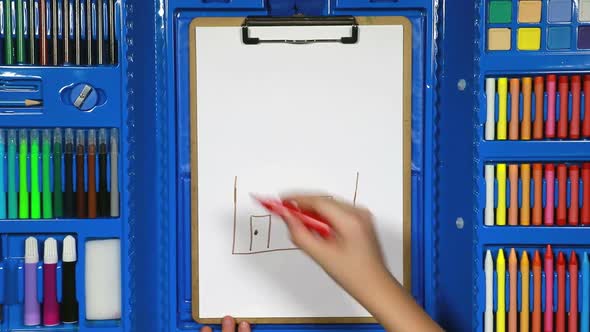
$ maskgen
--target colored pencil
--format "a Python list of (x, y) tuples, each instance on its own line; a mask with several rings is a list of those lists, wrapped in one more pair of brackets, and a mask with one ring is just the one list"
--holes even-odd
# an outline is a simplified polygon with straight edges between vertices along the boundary
[(41, 201), (40, 196), (39, 173), (39, 159), (40, 145), (39, 134), (38, 130), (34, 129), (30, 131), (30, 163), (31, 177), (30, 181), (31, 185), (30, 200), (30, 213), (32, 219), (41, 219)]
[(546, 86), (548, 98), (547, 113), (547, 118), (545, 124), (545, 136), (548, 138), (554, 138), (555, 136), (556, 106), (556, 75), (548, 75), (547, 77)]
[(507, 78), (498, 78), (498, 106), (499, 110), (498, 114), (497, 131), (497, 140), (506, 140), (507, 136)]
[(557, 281), (558, 297), (557, 302), (556, 325), (555, 332), (565, 332), (565, 295), (566, 273), (566, 260), (564, 256), (563, 252), (559, 252), (557, 260)]
[(519, 136), (519, 128), (520, 122), (519, 117), (520, 87), (520, 80), (517, 78), (513, 78), (509, 80), (510, 84), (511, 106), (511, 113), (509, 125), (509, 140), (518, 140)]
[(505, 286), (506, 274), (505, 259), (504, 254), (502, 249), (500, 249), (497, 256), (496, 261), (497, 285), (497, 299), (496, 322), (496, 332), (504, 332), (506, 324), (505, 323), (506, 308), (505, 307)]
[(4, 162), (6, 152), (5, 149), (6, 144), (5, 131), (0, 128), (0, 219), (7, 219), (7, 213), (5, 185), (4, 181), (5, 177), (5, 173)]
[(41, 105), (42, 102), (38, 100), (26, 99), (22, 100), (0, 100), (0, 107), (32, 107)]
[(51, 134), (50, 130), (46, 129), (42, 133), (42, 181), (43, 185), (42, 194), (42, 211), (44, 219), (49, 219), (53, 218), (53, 207), (51, 187), (51, 167)]
[(87, 159), (87, 182), (88, 186), (87, 203), (87, 212), (88, 218), (97, 218), (97, 202), (96, 179), (96, 131), (92, 129), (88, 131), (88, 136)]
[(48, 65), (47, 48), (47, 23), (46, 0), (39, 0), (39, 65)]
[(568, 327), (569, 332), (578, 332), (578, 261), (577, 257), (576, 252), (572, 250), (570, 257), (569, 265), (570, 285), (570, 302), (569, 306)]
[(569, 167), (570, 191), (570, 205), (568, 211), (568, 224), (574, 226), (579, 224), (579, 167), (576, 165), (572, 165)]
[(4, 61), (6, 65), (10, 65), (14, 64), (13, 36), (12, 35), (12, 14), (11, 1), (7, 1), (3, 1), (4, 7)]
[(582, 171), (583, 193), (583, 200), (581, 212), (581, 223), (584, 225), (590, 225), (590, 163), (584, 163), (582, 167)]
[(87, 65), (93, 65), (93, 56), (94, 52), (92, 42), (93, 44), (93, 23), (92, 16), (93, 18), (92, 11), (92, 0), (86, 0), (86, 5), (85, 9), (86, 15), (86, 28), (85, 32), (86, 38), (86, 53), (87, 57), (86, 62)]
[(530, 301), (530, 288), (529, 281), (530, 271), (529, 260), (527, 252), (523, 251), (521, 258), (520, 266), (521, 276), (521, 300), (520, 323), (520, 332), (529, 332), (530, 307), (529, 309)]
[(110, 217), (119, 217), (120, 213), (119, 208), (119, 195), (118, 172), (118, 142), (119, 138), (118, 129), (114, 128), (111, 130), (110, 147), (111, 151), (110, 158), (110, 177), (111, 181), (110, 186), (110, 212), (111, 210)]
[(495, 136), (495, 92), (496, 94), (495, 87), (495, 78), (486, 78), (486, 99), (487, 111), (485, 131), (485, 140), (494, 140)]
[(583, 86), (585, 99), (584, 106), (584, 112), (583, 129), (583, 137), (588, 138), (586, 137), (590, 137), (590, 75), (584, 75), (584, 84)]
[(64, 64), (68, 64), (72, 61), (71, 59), (70, 46), (71, 48), (70, 39), (70, 0), (62, 0), (63, 24), (62, 36), (64, 45), (63, 49), (64, 55)]
[(97, 0), (97, 38), (96, 36), (97, 42), (97, 63), (100, 65), (104, 64), (104, 25), (103, 0)]
[(75, 56), (75, 64), (80, 65), (82, 60), (81, 49), (82, 51), (81, 42), (81, 25), (82, 27), (81, 18), (80, 0), (74, 0), (74, 20), (75, 24), (74, 28)]
[(520, 210), (520, 224), (526, 226), (530, 225), (530, 211), (531, 207), (530, 202), (530, 182), (531, 178), (530, 169), (530, 164), (522, 164), (520, 169), (522, 185), (522, 202)]
[(542, 262), (540, 254), (538, 250), (535, 250), (533, 261), (533, 312), (531, 322), (532, 332), (541, 332), (541, 325), (542, 309), (541, 300), (542, 278)]
[(35, 29), (36, 23), (35, 14), (35, 10), (30, 10), (35, 8), (35, 0), (29, 0), (28, 3), (28, 46), (29, 64), (33, 64), (33, 65), (38, 63), (37, 56), (36, 33)]
[(63, 198), (64, 216), (70, 218), (75, 216), (75, 204), (73, 187), (74, 177), (73, 167), (74, 155), (74, 138), (73, 129), (67, 128), (64, 135), (65, 143), (64, 155), (65, 181), (65, 185)]
[(16, 0), (16, 13), (15, 17), (16, 21), (16, 63), (22, 64), (26, 62), (25, 46), (24, 33), (24, 22), (25, 16), (24, 18), (23, 0)]
[(531, 140), (531, 106), (532, 82), (532, 77), (524, 77), (522, 80), (523, 107), (523, 113), (521, 127), (521, 140)]
[(581, 321), (580, 323), (581, 331), (590, 331), (590, 263), (588, 253), (584, 252), (583, 256), (582, 267), (582, 300)]
[(491, 251), (487, 249), (485, 257), (485, 271), (486, 291), (485, 322), (485, 332), (493, 332), (493, 284), (493, 261)]
[(542, 195), (543, 191), (543, 167), (541, 163), (533, 164), (533, 170), (534, 192), (534, 198), (532, 220), (532, 225), (542, 225), (543, 221), (543, 205), (542, 201), (543, 197)]
[(512, 248), (509, 255), (509, 281), (510, 285), (509, 292), (510, 299), (509, 302), (508, 325), (508, 332), (517, 332), (518, 325), (517, 320), (518, 315), (517, 300), (518, 269), (518, 265), (517, 256), (514, 248)]
[(545, 277), (545, 300), (544, 323), (544, 330), (547, 332), (553, 331), (553, 316), (554, 312), (553, 305), (553, 281), (554, 271), (553, 264), (554, 258), (551, 246), (549, 244), (546, 250), (544, 263)]
[[(99, 171), (99, 191), (98, 196), (99, 216), (103, 217), (107, 217), (110, 213), (109, 204), (109, 197), (107, 180), (107, 136), (106, 129), (102, 128), (99, 130), (98, 149)], [(492, 176), (492, 214), (493, 212), (493, 174)], [(486, 166), (486, 171), (490, 166), (493, 172), (493, 165)], [(494, 224), (492, 219), (490, 226)]]
[(57, 66), (59, 63), (58, 48), (59, 50), (58, 39), (58, 34), (59, 30), (58, 21), (58, 4), (57, 0), (52, 0), (51, 10), (52, 16), (51, 26), (52, 30), (51, 36), (52, 40), (52, 62), (54, 66)]
[(557, 168), (558, 190), (557, 220), (556, 223), (561, 226), (566, 225), (567, 213), (567, 166), (564, 164), (559, 164)]
[(519, 209), (518, 202), (518, 164), (510, 164), (509, 167), (510, 194), (510, 204), (508, 214), (508, 225), (518, 225), (518, 213)]
[(85, 135), (83, 130), (77, 130), (76, 133), (76, 198), (76, 214), (77, 218), (86, 218), (87, 216), (86, 202), (85, 183), (85, 169), (84, 164), (85, 160)]
[(8, 150), (8, 160), (7, 164), (8, 176), (8, 219), (18, 219), (18, 205), (17, 182), (16, 176), (17, 172), (17, 168), (16, 164), (17, 160), (17, 131), (13, 129), (9, 129), (7, 134)]
[(555, 181), (555, 172), (553, 164), (546, 164), (545, 167), (546, 196), (545, 206), (544, 223), (546, 225), (554, 225), (554, 203), (555, 195), (554, 191)]
[(564, 139), (568, 137), (568, 119), (569, 89), (569, 81), (567, 76), (560, 76), (558, 86), (560, 98), (559, 106), (559, 118), (557, 132), (557, 138)]
[(533, 139), (543, 139), (544, 135), (543, 129), (544, 125), (544, 78), (541, 76), (537, 76), (534, 80), (535, 107), (535, 117), (533, 125)]
[(506, 225), (506, 164), (497, 164), (497, 186), (498, 190), (497, 199), (496, 221), (496, 225)]
[(115, 0), (108, 0), (108, 24), (109, 46), (109, 58), (110, 64), (117, 64), (117, 45), (115, 31)]
[(64, 216), (63, 198), (62, 177), (62, 145), (63, 139), (61, 129), (57, 128), (54, 130), (53, 143), (53, 170), (54, 174), (53, 181), (54, 185), (53, 194), (54, 211), (55, 217), (60, 218)]
[(572, 107), (572, 116), (570, 124), (569, 133), (569, 139), (580, 139), (580, 122), (581, 116), (580, 112), (581, 96), (581, 78), (578, 74), (571, 77)]

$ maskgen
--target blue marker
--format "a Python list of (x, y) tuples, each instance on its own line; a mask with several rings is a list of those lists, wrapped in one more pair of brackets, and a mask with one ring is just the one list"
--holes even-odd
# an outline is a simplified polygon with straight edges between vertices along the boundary
[(581, 324), (581, 331), (590, 331), (590, 264), (588, 255), (585, 251), (582, 266), (582, 286), (583, 284), (582, 293), (582, 301)]
[(6, 219), (6, 198), (5, 185), (4, 181), (5, 177), (4, 161), (5, 157), (5, 136), (4, 130), (0, 130), (0, 219)]

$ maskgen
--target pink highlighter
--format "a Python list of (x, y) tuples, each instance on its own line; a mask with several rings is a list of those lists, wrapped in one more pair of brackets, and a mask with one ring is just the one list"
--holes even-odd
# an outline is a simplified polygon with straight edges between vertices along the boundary
[(331, 228), (327, 222), (317, 215), (309, 212), (305, 212), (293, 205), (277, 199), (264, 199), (254, 195), (251, 196), (270, 212), (282, 217), (289, 213), (303, 223), (308, 228), (316, 232), (325, 238), (329, 237), (331, 232)]

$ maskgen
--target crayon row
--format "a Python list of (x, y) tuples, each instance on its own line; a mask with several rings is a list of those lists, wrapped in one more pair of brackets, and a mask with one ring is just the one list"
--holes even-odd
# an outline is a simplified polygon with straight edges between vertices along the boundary
[(553, 139), (571, 139), (590, 138), (590, 116), (585, 116), (590, 110), (590, 75), (549, 75), (545, 76), (514, 78), (486, 78), (486, 103), (485, 140), (530, 140)]
[(0, 27), (3, 27), (0, 39), (0, 65), (22, 64), (48, 66), (73, 65), (117, 65), (118, 42), (116, 36), (116, 0), (2, 0), (2, 10), (3, 14), (0, 18)]
[[(42, 280), (38, 280), (39, 248), (37, 239), (29, 236), (25, 241), (24, 288), (24, 300), (23, 321), (25, 326), (56, 326), (62, 323), (70, 324), (78, 322), (79, 306), (76, 297), (76, 263), (77, 259), (76, 242), (74, 236), (68, 235), (63, 240), (62, 267), (62, 290), (61, 303), (58, 303), (57, 288), (58, 280), (57, 276), (58, 254), (57, 241), (49, 236), (43, 243), (43, 271)], [(38, 285), (42, 285), (42, 297), (40, 302), (38, 294)]]
[(558, 332), (571, 331), (590, 331), (590, 264), (588, 255), (585, 251), (580, 258), (574, 250), (568, 255), (560, 251), (555, 255), (551, 246), (547, 246), (545, 252), (524, 250), (519, 255), (514, 248), (511, 249), (507, 261), (503, 249), (499, 249), (495, 254), (495, 260), (490, 250), (486, 251), (484, 264), (485, 280), (484, 332), (496, 331), (527, 332), (554, 331)]
[(534, 225), (539, 226), (566, 225), (571, 226), (590, 225), (590, 163), (577, 164), (573, 163), (567, 164), (538, 163), (508, 164), (501, 163), (495, 165), (489, 164), (485, 166), (486, 196), (484, 219), (484, 224), (488, 226), (518, 225), (525, 226)]
[(118, 162), (118, 129), (110, 129), (110, 137), (105, 129), (95, 130), (81, 130), (65, 129), (65, 133), (58, 128), (53, 130), (21, 129), (0, 130), (0, 219), (37, 219), (119, 217)]

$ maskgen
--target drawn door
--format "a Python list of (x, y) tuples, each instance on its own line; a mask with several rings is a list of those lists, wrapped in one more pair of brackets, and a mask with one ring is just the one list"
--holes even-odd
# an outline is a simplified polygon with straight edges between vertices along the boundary
[(254, 252), (261, 251), (265, 251), (270, 249), (272, 219), (272, 215), (255, 215), (250, 217), (250, 243), (249, 250)]

